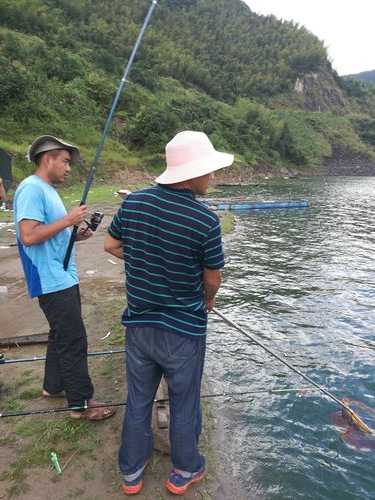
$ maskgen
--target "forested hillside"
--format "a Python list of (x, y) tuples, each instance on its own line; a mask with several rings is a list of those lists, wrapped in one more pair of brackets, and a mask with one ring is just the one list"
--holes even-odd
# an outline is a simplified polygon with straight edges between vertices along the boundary
[(371, 70), (373, 71), (369, 71), (361, 72), (356, 74), (348, 75), (347, 78), (349, 78), (361, 81), (366, 83), (370, 83), (375, 84), (375, 70)]
[[(304, 28), (293, 23), (256, 15), (241, 0), (161, 0), (147, 32), (131, 74), (129, 86), (121, 102), (104, 156), (107, 173), (114, 169), (142, 165), (150, 169), (161, 167), (163, 146), (178, 130), (190, 128), (203, 130), (209, 134), (216, 146), (236, 153), (238, 163), (250, 169), (256, 165), (267, 164), (276, 167), (297, 165), (309, 170), (331, 155), (333, 145), (344, 145), (352, 151), (373, 156), (375, 144), (375, 93), (342, 80), (332, 69), (322, 42)], [(17, 155), (16, 172), (20, 178), (28, 168), (23, 156), (27, 143), (39, 133), (55, 133), (83, 146), (85, 157), (90, 161), (114, 93), (150, 3), (146, 0), (0, 0), (0, 146)]]

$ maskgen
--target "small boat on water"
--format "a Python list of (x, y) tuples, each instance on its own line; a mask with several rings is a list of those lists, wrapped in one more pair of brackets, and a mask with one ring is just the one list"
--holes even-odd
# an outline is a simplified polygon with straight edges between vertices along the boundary
[(220, 200), (216, 199), (204, 199), (203, 202), (210, 208), (214, 210), (227, 210), (240, 211), (270, 209), (284, 209), (309, 208), (309, 202), (304, 200), (289, 200), (275, 201), (271, 200), (263, 201), (252, 201), (244, 199), (224, 199)]

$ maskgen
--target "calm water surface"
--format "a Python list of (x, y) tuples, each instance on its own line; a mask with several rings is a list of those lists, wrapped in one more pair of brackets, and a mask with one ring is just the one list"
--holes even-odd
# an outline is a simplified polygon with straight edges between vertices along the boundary
[[(375, 178), (344, 178), (279, 180), (267, 184), (234, 190), (228, 194), (245, 195), (254, 200), (267, 199), (308, 199), (311, 205), (310, 209), (259, 211), (238, 215), (236, 231), (226, 244), (227, 263), (217, 305), (220, 310), (251, 333), (258, 333), (261, 340), (315, 380), (341, 398), (347, 396), (375, 409), (375, 350), (350, 345), (344, 341), (359, 343), (358, 337), (375, 340)], [(229, 473), (240, 483), (247, 499), (333, 499), (342, 500), (375, 498), (375, 452), (358, 451), (343, 441), (338, 430), (331, 424), (331, 415), (338, 407), (315, 391), (309, 391), (305, 394), (263, 394), (246, 397), (247, 402), (237, 403), (236, 399), (216, 400), (213, 404), (222, 432), (221, 459)], [(207, 363), (207, 370), (211, 392), (253, 391), (289, 387), (306, 387), (306, 382), (212, 315), (210, 320)]]

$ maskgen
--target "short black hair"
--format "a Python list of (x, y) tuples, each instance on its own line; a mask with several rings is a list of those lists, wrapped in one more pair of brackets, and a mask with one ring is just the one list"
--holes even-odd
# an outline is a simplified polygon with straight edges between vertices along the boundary
[(43, 155), (47, 154), (47, 153), (54, 157), (58, 156), (58, 152), (59, 153), (62, 151), (68, 151), (71, 155), (71, 153), (68, 149), (64, 148), (58, 148), (51, 150), (42, 152), (36, 155), (34, 159), (35, 164), (39, 167), (40, 164), (42, 159)]

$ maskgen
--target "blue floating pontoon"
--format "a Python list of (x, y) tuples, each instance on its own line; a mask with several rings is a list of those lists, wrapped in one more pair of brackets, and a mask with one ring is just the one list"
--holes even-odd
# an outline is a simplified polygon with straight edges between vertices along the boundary
[(210, 208), (216, 210), (234, 210), (239, 211), (267, 209), (280, 209), (301, 208), (305, 208), (309, 207), (309, 203), (306, 201), (259, 201), (255, 202), (243, 201), (229, 202), (204, 200)]

